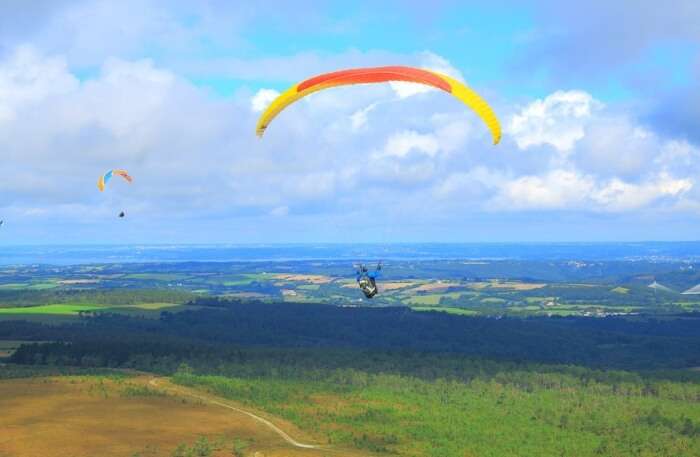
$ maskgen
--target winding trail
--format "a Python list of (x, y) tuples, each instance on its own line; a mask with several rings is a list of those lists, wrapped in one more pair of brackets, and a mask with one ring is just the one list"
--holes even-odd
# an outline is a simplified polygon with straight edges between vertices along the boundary
[(298, 448), (311, 449), (331, 449), (327, 446), (301, 443), (295, 440), (284, 431), (270, 421), (253, 413), (240, 408), (235, 407), (223, 402), (201, 395), (196, 394), (186, 390), (173, 386), (164, 387), (159, 386), (157, 378), (151, 378), (148, 383), (153, 387), (167, 391), (171, 391), (180, 395), (191, 397), (207, 403), (223, 407), (228, 409), (248, 416), (261, 423), (273, 431), (289, 444)]

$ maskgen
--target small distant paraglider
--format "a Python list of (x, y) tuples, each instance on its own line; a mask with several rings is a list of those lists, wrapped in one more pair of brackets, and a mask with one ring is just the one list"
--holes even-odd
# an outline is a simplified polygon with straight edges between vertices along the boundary
[(97, 184), (98, 188), (101, 192), (105, 190), (106, 185), (111, 179), (115, 175), (121, 176), (123, 178), (129, 183), (133, 182), (133, 178), (128, 174), (126, 170), (118, 169), (110, 170), (100, 177)]
[[(120, 169), (113, 169), (108, 171), (98, 179), (97, 186), (101, 193), (105, 190), (107, 184), (115, 175), (120, 176), (128, 183), (132, 183), (133, 179), (126, 170)], [(120, 211), (118, 214), (118, 218), (125, 218), (125, 211)]]
[(363, 264), (355, 265), (356, 271), (356, 278), (358, 285), (368, 300), (372, 298), (378, 293), (378, 288), (376, 284), (376, 280), (381, 274), (382, 265), (380, 261), (377, 265), (374, 271), (369, 271), (366, 265)]

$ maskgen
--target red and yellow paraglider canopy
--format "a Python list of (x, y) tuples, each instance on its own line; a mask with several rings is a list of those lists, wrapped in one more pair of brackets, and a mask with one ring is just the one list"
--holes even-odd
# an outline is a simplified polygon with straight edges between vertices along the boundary
[(423, 69), (401, 66), (386, 66), (381, 67), (349, 69), (318, 75), (293, 86), (276, 98), (262, 114), (258, 121), (256, 128), (257, 135), (262, 137), (269, 123), (284, 109), (296, 101), (312, 93), (333, 87), (358, 84), (366, 84), (399, 81), (418, 83), (433, 87), (451, 94), (473, 110), (482, 120), (490, 130), (494, 144), (499, 143), (501, 136), (500, 124), (494, 112), (485, 100), (474, 91), (463, 83), (443, 74)]

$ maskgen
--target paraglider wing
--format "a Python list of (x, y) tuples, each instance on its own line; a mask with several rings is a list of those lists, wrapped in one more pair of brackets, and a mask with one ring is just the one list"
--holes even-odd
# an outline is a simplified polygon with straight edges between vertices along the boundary
[(400, 81), (418, 83), (433, 87), (449, 93), (469, 107), (478, 115), (490, 130), (494, 144), (499, 143), (501, 136), (501, 131), (499, 121), (488, 103), (475, 92), (463, 83), (446, 75), (428, 70), (402, 66), (388, 66), (384, 67), (362, 68), (338, 71), (324, 74), (313, 77), (293, 86), (276, 98), (261, 115), (256, 126), (256, 134), (261, 137), (272, 120), (285, 108), (303, 97), (318, 91), (339, 86)]
[(110, 170), (103, 175), (98, 180), (97, 186), (100, 191), (104, 191), (106, 185), (111, 179), (114, 175), (118, 175), (124, 178), (127, 182), (132, 183), (133, 179), (127, 172), (126, 170), (118, 169)]

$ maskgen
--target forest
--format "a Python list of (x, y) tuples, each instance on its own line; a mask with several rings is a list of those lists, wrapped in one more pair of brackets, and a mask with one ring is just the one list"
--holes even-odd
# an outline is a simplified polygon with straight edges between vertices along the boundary
[(175, 383), (201, 389), (283, 417), (330, 444), (353, 447), (374, 453), (412, 456), (601, 455), (695, 456), (700, 450), (700, 373), (692, 368), (700, 366), (700, 315), (689, 313), (663, 318), (648, 316), (593, 318), (564, 317), (519, 319), (457, 316), (438, 312), (417, 312), (404, 308), (366, 308), (199, 298), (188, 303), (192, 310), (161, 313), (158, 319), (103, 312), (58, 325), (21, 321), (0, 321), (0, 340), (24, 339), (24, 343), (7, 360), (12, 367), (100, 370), (124, 369), (170, 376)]

